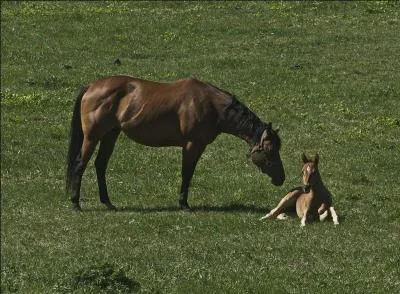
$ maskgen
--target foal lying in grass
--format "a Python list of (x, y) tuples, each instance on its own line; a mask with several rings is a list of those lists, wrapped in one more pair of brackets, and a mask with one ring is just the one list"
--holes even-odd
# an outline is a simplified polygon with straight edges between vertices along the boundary
[(287, 217), (285, 213), (296, 210), (298, 216), (301, 220), (301, 227), (305, 226), (306, 222), (310, 220), (315, 220), (318, 215), (321, 222), (330, 214), (335, 225), (339, 225), (338, 217), (332, 204), (332, 197), (330, 193), (323, 183), (321, 176), (318, 169), (319, 157), (317, 153), (313, 160), (308, 158), (305, 154), (302, 154), (302, 160), (304, 164), (302, 171), (303, 177), (303, 186), (292, 189), (279, 203), (279, 204), (266, 215), (259, 220), (262, 220), (268, 218), (286, 219)]

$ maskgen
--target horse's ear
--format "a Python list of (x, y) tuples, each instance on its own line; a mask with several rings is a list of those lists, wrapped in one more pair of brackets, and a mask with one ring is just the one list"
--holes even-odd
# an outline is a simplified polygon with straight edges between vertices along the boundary
[(306, 163), (310, 161), (305, 154), (306, 153), (302, 153), (301, 157), (304, 164), (305, 163)]
[(319, 159), (319, 155), (317, 154), (316, 154), (313, 161), (316, 167), (317, 166), (318, 166)]
[(280, 130), (279, 126), (275, 129), (275, 133), (278, 134)]

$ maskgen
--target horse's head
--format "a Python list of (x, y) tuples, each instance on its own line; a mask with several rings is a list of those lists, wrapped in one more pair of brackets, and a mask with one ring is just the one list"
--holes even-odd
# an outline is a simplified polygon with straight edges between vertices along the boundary
[(266, 127), (262, 134), (259, 142), (254, 145), (251, 151), (251, 158), (254, 164), (259, 167), (259, 169), (270, 177), (273, 184), (277, 186), (281, 186), (284, 182), (285, 178), (285, 174), (282, 162), (280, 156), (279, 152), (281, 143), (278, 133), (279, 130), (273, 130), (271, 123), (268, 123)]
[(318, 169), (319, 156), (317, 153), (314, 158), (314, 159), (307, 158), (307, 157), (303, 152), (302, 156), (302, 160), (304, 164), (302, 169), (303, 183), (303, 190), (306, 192), (320, 180), (320, 175)]

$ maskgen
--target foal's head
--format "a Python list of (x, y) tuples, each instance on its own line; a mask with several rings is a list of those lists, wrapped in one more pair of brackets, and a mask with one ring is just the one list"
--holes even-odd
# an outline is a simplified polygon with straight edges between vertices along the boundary
[(302, 170), (303, 181), (303, 185), (304, 191), (308, 191), (311, 187), (317, 184), (321, 179), (318, 168), (319, 156), (317, 153), (314, 158), (315, 159), (308, 158), (303, 152), (302, 156), (302, 160), (304, 164)]
[(258, 166), (262, 172), (266, 174), (271, 177), (272, 183), (277, 186), (281, 186), (285, 179), (285, 174), (282, 162), (280, 156), (279, 152), (281, 143), (278, 133), (279, 130), (274, 130), (269, 122), (266, 127), (261, 136), (260, 141), (253, 146), (251, 153), (251, 158), (254, 164)]

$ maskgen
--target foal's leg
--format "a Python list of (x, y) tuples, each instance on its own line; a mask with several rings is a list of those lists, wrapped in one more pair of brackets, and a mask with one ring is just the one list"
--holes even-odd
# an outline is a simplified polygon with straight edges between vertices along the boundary
[(339, 225), (338, 218), (338, 217), (335, 210), (333, 206), (332, 205), (329, 209), (334, 223), (334, 225)]
[(321, 222), (325, 220), (328, 215), (328, 210), (325, 210), (323, 213), (319, 214), (319, 219)]
[(105, 175), (108, 162), (113, 150), (120, 131), (119, 129), (113, 129), (102, 138), (100, 142), (100, 146), (98, 152), (95, 162), (96, 171), (99, 190), (100, 197), (100, 201), (105, 204), (107, 208), (115, 210), (115, 206), (109, 200), (106, 182)]
[(87, 164), (91, 157), (94, 151), (97, 144), (97, 141), (90, 140), (86, 138), (84, 138), (81, 149), (81, 151), (77, 158), (75, 162), (74, 169), (74, 173), (71, 182), (72, 189), (71, 194), (71, 198), (72, 206), (73, 210), (82, 210), (79, 203), (81, 183), (83, 174), (86, 168)]
[(290, 192), (281, 199), (277, 206), (264, 216), (259, 219), (263, 220), (267, 218), (277, 218), (281, 213), (281, 212), (286, 210), (292, 207), (294, 207), (297, 199), (301, 193), (302, 192), (297, 191), (294, 191)]
[(318, 210), (319, 219), (320, 221), (324, 221), (328, 215), (328, 211), (326, 206), (324, 202), (323, 205), (322, 203)]
[(186, 211), (190, 210), (187, 200), (188, 198), (189, 186), (197, 163), (206, 146), (204, 145), (195, 145), (190, 141), (184, 148), (183, 146), (182, 155), (182, 168), (181, 170), (182, 180), (180, 192), (179, 204), (182, 209)]
[(280, 220), (284, 220), (288, 219), (288, 215), (287, 215), (284, 213), (280, 213), (276, 218)]
[(304, 211), (304, 213), (301, 219), (301, 225), (299, 226), (304, 227), (306, 225), (308, 212), (308, 208), (305, 208)]

